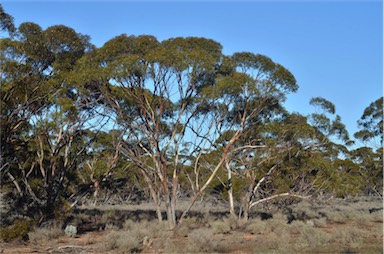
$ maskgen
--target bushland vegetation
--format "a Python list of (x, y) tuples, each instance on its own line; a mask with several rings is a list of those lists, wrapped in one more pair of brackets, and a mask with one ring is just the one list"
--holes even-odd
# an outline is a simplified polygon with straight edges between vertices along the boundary
[[(334, 103), (319, 97), (309, 100), (315, 111), (308, 115), (288, 112), (284, 107), (286, 96), (297, 91), (299, 87), (293, 74), (287, 69), (266, 56), (250, 52), (238, 52), (231, 55), (223, 55), (220, 43), (210, 39), (193, 37), (168, 39), (161, 42), (151, 35), (134, 36), (120, 35), (110, 39), (100, 49), (91, 44), (89, 36), (81, 34), (64, 25), (56, 25), (43, 29), (38, 24), (27, 22), (15, 27), (11, 16), (1, 8), (1, 149), (0, 165), (1, 187), (1, 238), (5, 241), (17, 238), (39, 241), (39, 236), (49, 238), (58, 236), (57, 228), (64, 229), (81, 205), (93, 205), (97, 217), (99, 206), (126, 204), (150, 204), (158, 226), (164, 226), (197, 242), (202, 235), (201, 249), (187, 248), (190, 252), (223, 251), (216, 243), (204, 242), (213, 235), (226, 234), (240, 228), (257, 234), (263, 226), (273, 228), (269, 224), (246, 222), (258, 207), (275, 202), (287, 207), (302, 200), (320, 201), (361, 196), (382, 196), (383, 182), (382, 146), (383, 98), (378, 99), (366, 108), (358, 122), (360, 130), (351, 138), (336, 111)], [(227, 207), (226, 220), (206, 222), (202, 228), (183, 229), (190, 219), (196, 205), (202, 202)], [(109, 249), (122, 248), (126, 251), (142, 251), (142, 234), (138, 231), (141, 236), (108, 234)], [(317, 211), (299, 211), (292, 207), (291, 216), (311, 221), (311, 225), (324, 225), (328, 222), (340, 223), (349, 216), (320, 216)], [(104, 229), (108, 226), (122, 228), (119, 210), (113, 209), (109, 212), (116, 215), (109, 224), (95, 226)], [(322, 233), (314, 244), (329, 243), (329, 239)], [(292, 228), (307, 227), (308, 237), (314, 228), (299, 224)], [(131, 216), (144, 216), (139, 207)], [(164, 248), (177, 248), (171, 240)], [(45, 232), (47, 225), (56, 228), (53, 232)], [(121, 243), (123, 238), (132, 238), (132, 242)], [(361, 142), (358, 148), (351, 148), (357, 141)]]

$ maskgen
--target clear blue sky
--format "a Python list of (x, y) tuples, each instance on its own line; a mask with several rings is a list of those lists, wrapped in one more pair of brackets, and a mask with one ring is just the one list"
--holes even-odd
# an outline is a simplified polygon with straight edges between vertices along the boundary
[(123, 33), (130, 35), (151, 34), (162, 40), (179, 36), (195, 36), (211, 38), (221, 43), (225, 54), (231, 54), (235, 52), (248, 51), (266, 55), (287, 68), (295, 75), (300, 87), (297, 93), (289, 96), (285, 105), (289, 111), (305, 114), (311, 113), (314, 109), (308, 105), (310, 98), (320, 96), (329, 100), (335, 104), (337, 113), (341, 116), (351, 135), (358, 130), (356, 121), (360, 118), (365, 108), (383, 94), (383, 8), (381, 0), (343, 1), (312, 1), (308, 0), (294, 1), (209, 1), (123, 1), (37, 1), (3, 0), (3, 9), (14, 17), (16, 25), (28, 21), (35, 22), (44, 28), (58, 24), (63, 24), (73, 28), (78, 32), (90, 35), (94, 44), (99, 47), (112, 38)]

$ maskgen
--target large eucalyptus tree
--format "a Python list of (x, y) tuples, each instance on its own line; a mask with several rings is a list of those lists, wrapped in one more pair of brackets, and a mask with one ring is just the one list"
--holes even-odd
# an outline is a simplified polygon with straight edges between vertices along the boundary
[[(13, 185), (17, 193), (17, 197), (10, 197), (16, 211), (36, 217), (41, 222), (55, 216), (56, 208), (60, 210), (63, 206), (63, 200), (67, 197), (71, 182), (74, 178), (74, 171), (85, 148), (87, 143), (82, 134), (84, 130), (91, 128), (94, 108), (90, 104), (97, 99), (94, 95), (77, 88), (68, 84), (67, 77), (77, 60), (93, 48), (89, 41), (89, 37), (77, 33), (72, 29), (63, 25), (51, 26), (44, 30), (39, 25), (28, 22), (20, 25), (13, 36), (1, 39), (1, 159), (1, 169), (2, 187), (7, 188)], [(6, 192), (12, 196), (12, 191)]]
[[(153, 200), (156, 205), (158, 219), (162, 221), (161, 202), (165, 203), (168, 220), (171, 226), (176, 225), (176, 204), (179, 185), (178, 178), (183, 165), (180, 160), (184, 144), (189, 141), (202, 143), (207, 136), (212, 134), (212, 127), (207, 121), (216, 121), (212, 116), (208, 117), (203, 114), (204, 108), (198, 102), (198, 98), (201, 88), (214, 81), (215, 70), (221, 59), (221, 45), (214, 41), (202, 38), (174, 38), (159, 43), (154, 36), (131, 36), (121, 35), (110, 40), (102, 47), (96, 51), (84, 57), (78, 64), (78, 76), (73, 80), (87, 84), (97, 83), (103, 93), (103, 102), (110, 111), (110, 115), (114, 117), (114, 125), (122, 134), (121, 153), (129, 163), (134, 163), (140, 170), (144, 179), (147, 183)], [(189, 148), (191, 153), (197, 148)]]

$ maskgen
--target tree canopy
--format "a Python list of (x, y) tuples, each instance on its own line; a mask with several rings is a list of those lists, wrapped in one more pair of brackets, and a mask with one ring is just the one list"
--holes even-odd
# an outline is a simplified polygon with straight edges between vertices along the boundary
[[(309, 103), (317, 109), (307, 116), (289, 112), (284, 108), (285, 96), (298, 91), (299, 86), (293, 74), (286, 68), (266, 56), (250, 52), (238, 52), (231, 55), (223, 54), (221, 44), (211, 39), (196, 37), (178, 37), (160, 41), (152, 35), (129, 36), (125, 34), (114, 37), (98, 48), (91, 44), (90, 37), (63, 25), (56, 25), (43, 29), (38, 24), (27, 22), (14, 27), (12, 17), (0, 8), (1, 29), (8, 34), (1, 41), (1, 156), (0, 160), (1, 188), (9, 204), (17, 213), (31, 217), (38, 223), (65, 216), (76, 204), (90, 197), (93, 203), (121, 193), (136, 200), (153, 200), (159, 221), (165, 219), (162, 212), (164, 206), (170, 227), (174, 227), (189, 211), (197, 199), (209, 196), (228, 202), (229, 211), (233, 216), (237, 206), (245, 219), (254, 205), (273, 199), (336, 196), (342, 197), (363, 194), (382, 194), (382, 174), (382, 97), (368, 106), (358, 123), (361, 130), (353, 136), (363, 141), (380, 139), (379, 151), (368, 145), (351, 151), (348, 147), (353, 143), (332, 102), (320, 97), (312, 98)], [(190, 199), (190, 207), (177, 217), (177, 207), (179, 199)]]

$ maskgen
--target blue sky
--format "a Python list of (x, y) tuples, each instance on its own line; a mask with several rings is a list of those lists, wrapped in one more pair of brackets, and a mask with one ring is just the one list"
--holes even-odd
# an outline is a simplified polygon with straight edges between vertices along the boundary
[(6, 0), (1, 2), (5, 11), (14, 17), (16, 25), (28, 21), (35, 22), (44, 28), (58, 24), (63, 24), (73, 28), (78, 32), (90, 35), (94, 44), (99, 47), (112, 38), (123, 33), (130, 35), (151, 34), (162, 40), (179, 36), (196, 36), (214, 39), (222, 44), (224, 53), (229, 55), (235, 52), (248, 51), (265, 55), (289, 69), (295, 76), (300, 87), (297, 93), (289, 96), (285, 105), (289, 111), (307, 114), (315, 111), (308, 103), (312, 97), (323, 97), (336, 104), (336, 111), (341, 117), (351, 135), (358, 130), (356, 121), (360, 118), (365, 108), (383, 94), (383, 10), (382, 1), (377, 0), (359, 1), (312, 1), (308, 0), (294, 1), (204, 1), (111, 1), (36, 1)]

